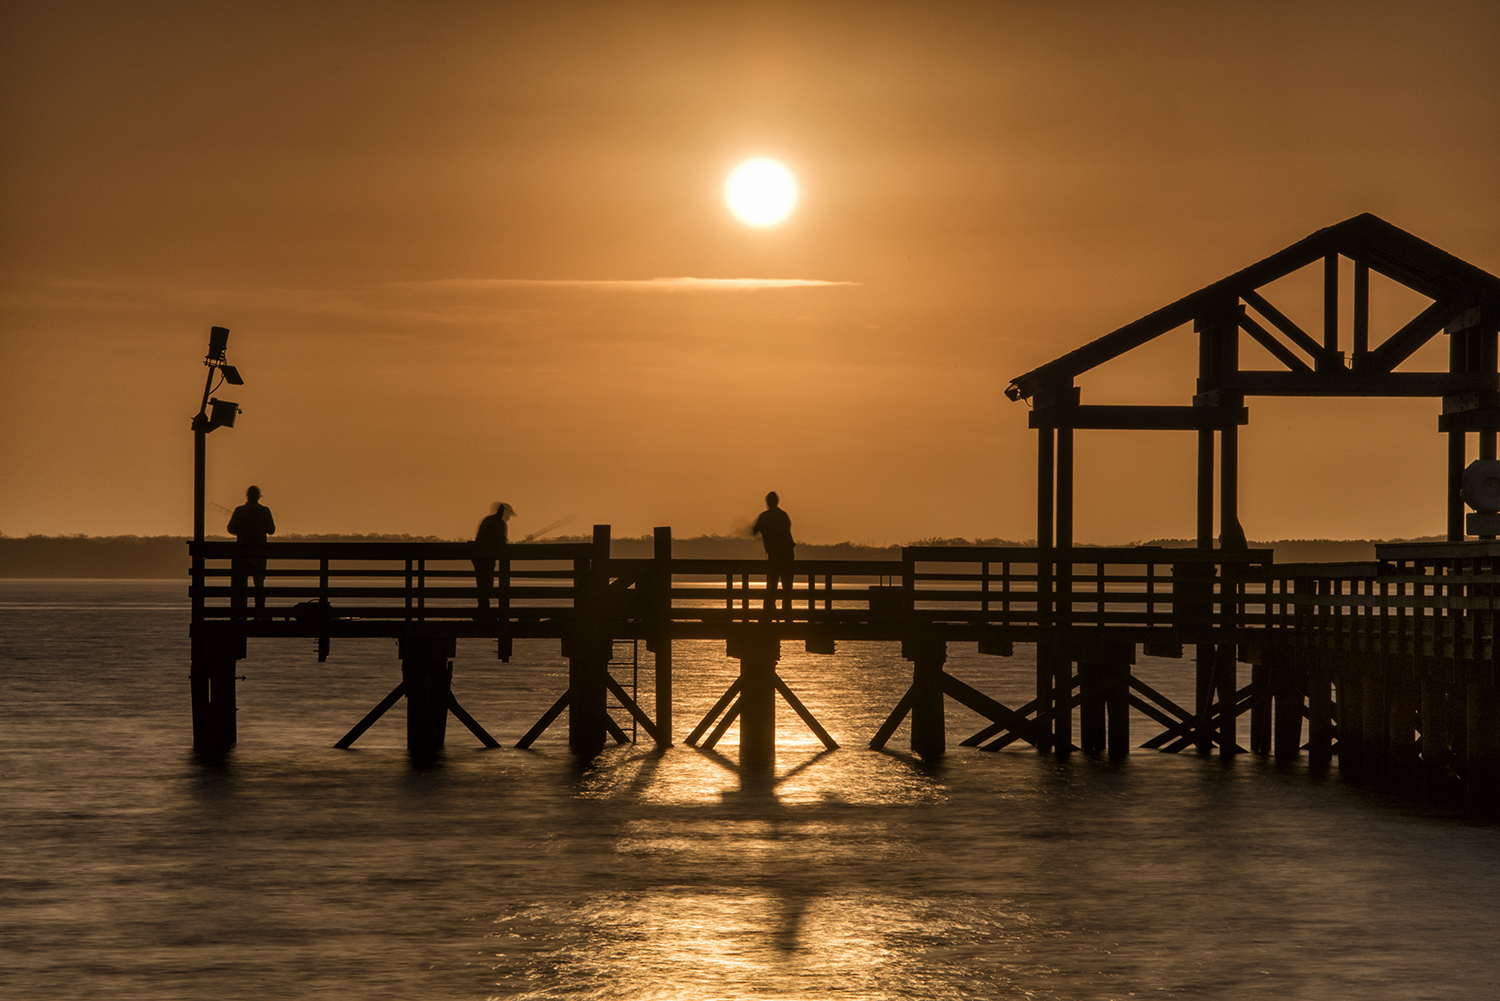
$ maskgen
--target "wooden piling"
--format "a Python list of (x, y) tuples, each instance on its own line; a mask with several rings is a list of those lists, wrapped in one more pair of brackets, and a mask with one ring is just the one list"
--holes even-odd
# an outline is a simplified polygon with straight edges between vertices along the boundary
[(1129, 755), (1131, 744), (1129, 710), (1131, 667), (1129, 662), (1117, 661), (1106, 665), (1104, 680), (1106, 684), (1105, 705), (1107, 716), (1107, 752), (1110, 758), (1118, 759)]
[(658, 746), (670, 746), (672, 742), (673, 665), (672, 660), (672, 641), (667, 631), (670, 619), (671, 603), (671, 573), (665, 566), (672, 559), (672, 539), (670, 527), (655, 527), (654, 532), (654, 559), (665, 565), (657, 572), (655, 584), (655, 599), (660, 620), (659, 631), (653, 642), (647, 645), (653, 654), (655, 671), (654, 706), (659, 737)]
[(1278, 761), (1284, 762), (1296, 760), (1300, 755), (1302, 740), (1302, 729), (1307, 685), (1304, 671), (1294, 651), (1287, 649), (1277, 649), (1275, 654), (1267, 653), (1267, 675), (1264, 681), (1270, 691), (1273, 718), (1270, 750)]
[(913, 675), (910, 738), (912, 751), (926, 758), (939, 758), (946, 752), (943, 675), (946, 658), (946, 644), (941, 638), (931, 638), (913, 643), (903, 644), (913, 664)]
[(773, 632), (762, 635), (748, 635), (741, 640), (737, 651), (740, 661), (740, 698), (739, 702), (740, 746), (740, 763), (742, 768), (759, 769), (773, 768), (775, 764), (776, 746), (775, 684), (780, 645)]
[(402, 663), (402, 681), (407, 704), (407, 750), (414, 759), (431, 759), (442, 750), (445, 740), (447, 719), (451, 702), (452, 657), (456, 648), (456, 638), (441, 636), (408, 636), (400, 639), (399, 652)]
[(1100, 754), (1105, 750), (1107, 737), (1105, 697), (1105, 679), (1108, 671), (1105, 665), (1081, 660), (1078, 666), (1080, 689), (1079, 718), (1079, 746), (1084, 753), (1092, 755)]
[(1500, 759), (1500, 689), (1487, 682), (1470, 683), (1466, 687), (1466, 755), (1465, 783), (1468, 802), (1480, 812), (1493, 813), (1500, 805)]
[(610, 525), (594, 525), (592, 555), (575, 573), (577, 616), (572, 634), (564, 644), (564, 654), (569, 660), (569, 745), (574, 752), (584, 756), (596, 755), (605, 745), (611, 726), (607, 708), (608, 687), (606, 677), (612, 653), (612, 641), (603, 622), (608, 586), (608, 562), (610, 554)]
[(190, 677), (194, 749), (206, 756), (218, 756), (227, 752), (237, 741), (236, 673), (238, 659), (245, 655), (244, 637), (234, 635), (229, 631), (200, 626), (192, 637)]

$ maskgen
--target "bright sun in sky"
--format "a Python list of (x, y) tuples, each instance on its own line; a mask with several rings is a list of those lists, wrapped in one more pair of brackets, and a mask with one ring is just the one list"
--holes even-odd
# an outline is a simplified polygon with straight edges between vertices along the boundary
[(770, 226), (782, 221), (791, 211), (797, 199), (797, 184), (791, 173), (782, 164), (770, 159), (761, 158), (747, 161), (736, 167), (729, 177), (725, 187), (726, 200), (733, 213), (744, 222), (753, 226)]

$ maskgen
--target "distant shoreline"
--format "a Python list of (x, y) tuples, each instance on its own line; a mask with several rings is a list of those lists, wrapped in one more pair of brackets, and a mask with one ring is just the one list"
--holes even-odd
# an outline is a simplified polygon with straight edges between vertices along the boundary
[[(189, 563), (184, 536), (38, 536), (16, 537), (0, 536), (0, 579), (186, 579)], [(1374, 540), (1282, 540), (1271, 542), (1251, 542), (1252, 548), (1274, 548), (1277, 562), (1349, 562), (1375, 559)], [(700, 536), (673, 541), (673, 555), (679, 558), (758, 558), (764, 555), (758, 540), (723, 536)], [(805, 559), (899, 559), (901, 547), (846, 542), (834, 544), (798, 544), (797, 555)], [(427, 536), (369, 535), (288, 535), (285, 541), (360, 541), (364, 542), (417, 541), (453, 541)], [(614, 538), (611, 551), (617, 558), (644, 558), (652, 555), (651, 537)], [(912, 545), (939, 545), (1024, 546), (1031, 542), (993, 539), (932, 538), (915, 540)], [(1172, 547), (1190, 547), (1189, 539), (1148, 540), (1138, 544)], [(586, 542), (587, 536), (564, 536), (540, 540), (551, 542)], [(1440, 541), (1437, 537), (1394, 541)], [(212, 536), (218, 541), (229, 541), (224, 536)]]

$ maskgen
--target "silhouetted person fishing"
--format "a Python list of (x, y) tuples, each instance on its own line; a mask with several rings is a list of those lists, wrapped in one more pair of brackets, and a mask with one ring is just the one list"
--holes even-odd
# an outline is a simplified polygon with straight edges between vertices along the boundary
[[(258, 486), (252, 485), (246, 489), (246, 503), (234, 509), (226, 529), (243, 545), (264, 546), (269, 536), (275, 533), (274, 519), (269, 509), (260, 503), (261, 491)], [(232, 586), (237, 589), (244, 587), (247, 576), (253, 577), (256, 594), (256, 608), (261, 611), (266, 606), (263, 589), (267, 562), (263, 556), (236, 558), (232, 561)]]
[(752, 535), (760, 535), (771, 566), (767, 578), (767, 594), (765, 606), (769, 610), (775, 607), (775, 596), (779, 577), (784, 583), (785, 591), (784, 608), (790, 611), (793, 579), (791, 565), (793, 561), (795, 543), (792, 536), (790, 518), (779, 506), (779, 496), (773, 491), (766, 495), (766, 510), (761, 513), (752, 527)]
[[(514, 510), (508, 503), (496, 502), (492, 505), (491, 513), (481, 521), (475, 539), (477, 545), (485, 548), (503, 546), (507, 541), (507, 523), (515, 514)], [(497, 561), (495, 556), (473, 559), (478, 591), (478, 605), (481, 615), (487, 613), (490, 606), (490, 597), (493, 590)]]

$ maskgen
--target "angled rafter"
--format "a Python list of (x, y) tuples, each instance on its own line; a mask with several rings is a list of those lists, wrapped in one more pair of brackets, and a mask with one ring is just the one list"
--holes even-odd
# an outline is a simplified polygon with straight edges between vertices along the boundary
[(1239, 327), (1243, 330), (1292, 371), (1309, 372), (1313, 369), (1301, 358), (1284, 345), (1252, 317), (1241, 311), (1239, 318)]

